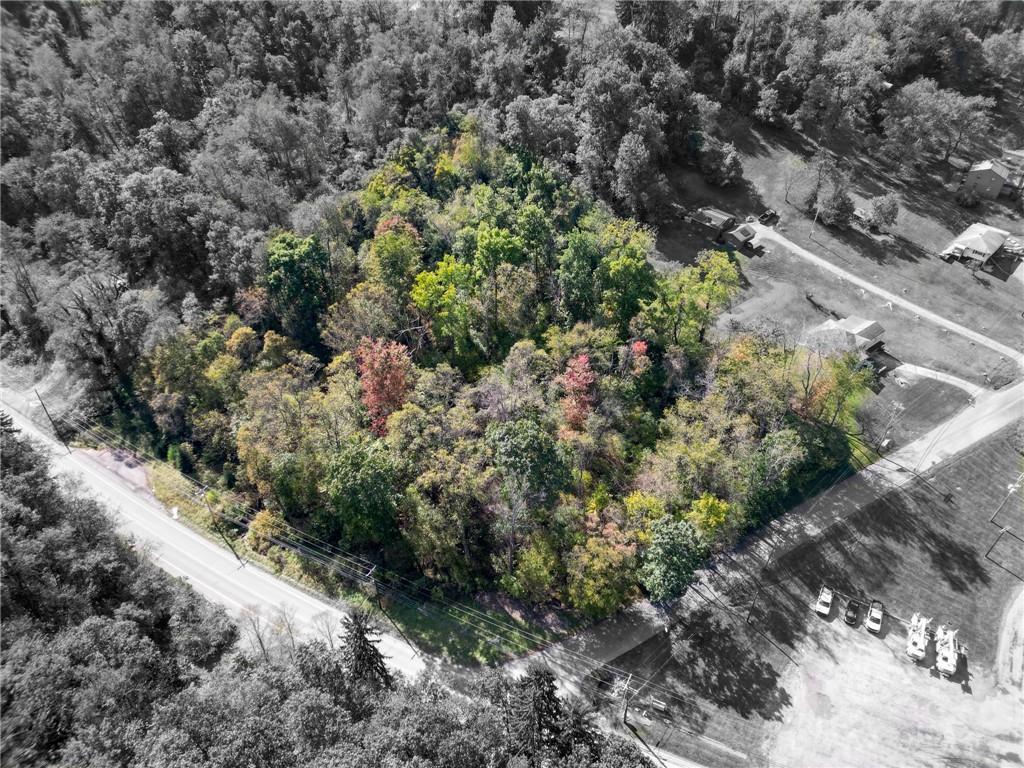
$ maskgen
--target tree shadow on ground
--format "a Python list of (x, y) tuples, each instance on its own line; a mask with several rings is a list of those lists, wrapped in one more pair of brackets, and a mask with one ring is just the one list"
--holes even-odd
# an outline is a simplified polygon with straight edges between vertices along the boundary
[[(903, 547), (911, 546), (917, 548), (931, 560), (934, 575), (941, 576), (954, 591), (963, 593), (978, 585), (987, 586), (991, 580), (979, 553), (977, 542), (965, 542), (963, 538), (949, 534), (950, 518), (960, 514), (969, 514), (971, 510), (961, 509), (957, 499), (946, 497), (936, 489), (921, 483), (907, 489), (890, 493), (851, 516), (848, 523), (858, 534), (880, 542), (892, 542)], [(878, 555), (868, 548), (876, 562), (888, 556), (879, 546)]]
[(629, 702), (630, 709), (653, 710), (653, 701), (658, 700), (664, 702), (668, 708), (667, 714), (676, 725), (683, 724), (694, 733), (704, 733), (710, 716), (689, 693), (672, 685), (674, 659), (670, 633), (662, 632), (637, 646), (613, 662), (614, 666), (607, 670), (600, 670), (591, 677), (598, 680), (594, 688), (606, 698), (614, 691), (614, 683), (621, 678), (622, 670), (627, 670), (635, 676)]
[[(929, 579), (941, 579), (954, 593), (965, 594), (990, 584), (991, 577), (976, 542), (966, 542), (948, 532), (950, 515), (967, 514), (933, 489), (922, 487), (909, 492), (892, 492), (825, 530), (816, 538), (800, 544), (766, 567), (758, 577), (762, 588), (757, 599), (762, 608), (751, 612), (751, 618), (776, 642), (793, 647), (810, 636), (811, 605), (823, 583), (843, 594), (866, 601), (898, 579), (907, 558), (927, 564), (924, 571)], [(837, 597), (829, 619), (835, 619), (845, 602)], [(820, 651), (828, 652), (828, 647), (818, 642)]]
[(746, 719), (755, 715), (767, 720), (781, 720), (783, 709), (791, 704), (791, 696), (778, 683), (780, 675), (773, 665), (741, 638), (735, 629), (708, 609), (693, 613), (685, 623), (672, 631), (672, 653), (676, 662), (675, 675), (682, 682), (708, 700), (721, 707), (731, 709)]
[(817, 150), (817, 145), (810, 138), (790, 128), (773, 128), (761, 126), (744, 131), (736, 131), (734, 135), (730, 134), (729, 138), (741, 153), (753, 155), (769, 155), (771, 149), (780, 147), (805, 159), (810, 157)]

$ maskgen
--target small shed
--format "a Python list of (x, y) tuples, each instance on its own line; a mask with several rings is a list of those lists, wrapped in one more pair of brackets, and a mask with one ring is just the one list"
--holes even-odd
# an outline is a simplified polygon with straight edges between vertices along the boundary
[(977, 196), (991, 199), (995, 199), (1004, 192), (1004, 187), (1012, 188), (1011, 171), (1009, 167), (1000, 160), (992, 159), (973, 164), (967, 172), (961, 185), (961, 190), (973, 191)]
[(978, 262), (981, 267), (1003, 247), (1010, 236), (1009, 232), (981, 223), (974, 223), (943, 249), (939, 255), (946, 260), (958, 259), (967, 259)]
[(878, 349), (883, 343), (884, 328), (877, 321), (852, 316), (840, 319), (830, 319), (809, 330), (804, 340), (806, 346), (833, 351), (847, 351), (868, 352)]
[(738, 249), (748, 248), (756, 235), (756, 231), (748, 224), (745, 223), (726, 233), (724, 237), (725, 242)]

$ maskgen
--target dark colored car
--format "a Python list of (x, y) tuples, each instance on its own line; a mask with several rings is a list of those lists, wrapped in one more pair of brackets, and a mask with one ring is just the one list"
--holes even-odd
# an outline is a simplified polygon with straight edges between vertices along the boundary
[(763, 225), (769, 225), (779, 218), (777, 212), (773, 209), (768, 209), (761, 214), (758, 218), (758, 221)]
[(851, 626), (856, 624), (859, 618), (861, 604), (855, 599), (850, 599), (846, 606), (844, 617), (845, 622)]

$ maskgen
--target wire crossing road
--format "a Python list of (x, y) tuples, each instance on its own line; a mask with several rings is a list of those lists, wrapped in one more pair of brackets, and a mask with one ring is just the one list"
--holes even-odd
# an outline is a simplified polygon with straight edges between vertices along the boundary
[[(317, 617), (325, 613), (338, 621), (345, 613), (337, 604), (322, 600), (275, 577), (253, 563), (242, 567), (229, 550), (216, 545), (194, 531), (171, 519), (163, 507), (146, 498), (131, 485), (81, 452), (67, 453), (60, 444), (24, 416), (25, 404), (15, 408), (5, 392), (0, 405), (12, 418), (16, 427), (51, 450), (54, 467), (63, 474), (80, 477), (85, 489), (115, 513), (123, 531), (148, 548), (155, 563), (173, 576), (185, 578), (198, 592), (239, 618), (251, 610), (258, 610), (269, 623), (272, 611), (283, 608), (292, 618), (301, 634), (313, 635)], [(427, 664), (402, 639), (382, 633), (380, 648), (394, 669), (411, 676), (424, 670)]]

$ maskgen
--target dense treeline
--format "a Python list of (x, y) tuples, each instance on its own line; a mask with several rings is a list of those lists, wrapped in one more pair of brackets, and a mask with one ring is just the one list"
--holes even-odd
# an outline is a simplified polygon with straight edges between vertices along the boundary
[(0, 601), (3, 617), (0, 713), (4, 720), (1, 755), (4, 765), (147, 766), (201, 766), (236, 767), (440, 765), (471, 768), (482, 765), (640, 768), (649, 764), (633, 745), (598, 733), (581, 707), (557, 696), (554, 677), (540, 667), (516, 682), (494, 675), (475, 680), (471, 699), (459, 697), (429, 681), (394, 679), (373, 643), (375, 634), (364, 613), (351, 615), (332, 642), (300, 640), (281, 651), (247, 654), (234, 648), (236, 629), (226, 616), (182, 583), (163, 574), (118, 535), (103, 510), (51, 476), (47, 457), (2, 419), (0, 434), (4, 471), (0, 487), (3, 556)]
[(667, 163), (694, 163), (711, 184), (740, 184), (740, 166), (722, 126), (747, 116), (774, 126), (860, 132), (904, 161), (925, 150), (948, 152), (992, 107), (978, 84), (1012, 81), (1020, 34), (1003, 30), (997, 3), (616, 3), (616, 20), (602, 21), (583, 3), (226, 3), (12, 3), (3, 5), (3, 340), (30, 358), (59, 359), (89, 387), (89, 407), (208, 482), (239, 491), (261, 510), (248, 544), (279, 558), (268, 532), (283, 519), (333, 543), (458, 590), (498, 587), (532, 602), (554, 601), (599, 617), (644, 591), (657, 599), (677, 594), (704, 553), (769, 517), (850, 459), (842, 431), (868, 378), (851, 360), (810, 354), (769, 331), (723, 339), (714, 320), (740, 286), (728, 254), (712, 252), (670, 277), (649, 267), (652, 232), (624, 214), (651, 220), (662, 205)]
[(120, 765), (135, 751), (158, 702), (176, 694), (196, 679), (201, 670), (215, 665), (235, 642), (237, 630), (222, 610), (209, 604), (181, 582), (170, 580), (118, 534), (100, 506), (52, 478), (47, 456), (13, 429), (5, 413), (0, 424), (2, 527), (0, 574), (2, 674), (3, 764), (102, 764), (107, 755)]

